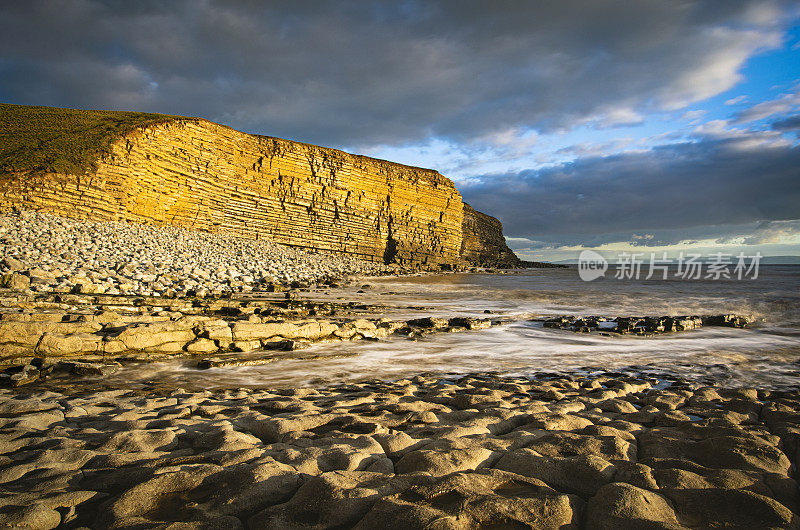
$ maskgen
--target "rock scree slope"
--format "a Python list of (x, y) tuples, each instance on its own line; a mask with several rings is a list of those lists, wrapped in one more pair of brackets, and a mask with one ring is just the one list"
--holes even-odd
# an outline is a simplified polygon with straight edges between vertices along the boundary
[(297, 247), (346, 254), (362, 259), (424, 269), (454, 268), (464, 264), (494, 266), (521, 266), (520, 260), (505, 245), (500, 222), (465, 205), (452, 181), (433, 170), (417, 168), (284, 139), (248, 134), (199, 118), (112, 111), (92, 111), (0, 104), (0, 210), (23, 207), (74, 218), (98, 221), (124, 221), (158, 225), (172, 225), (204, 231), (272, 241)]

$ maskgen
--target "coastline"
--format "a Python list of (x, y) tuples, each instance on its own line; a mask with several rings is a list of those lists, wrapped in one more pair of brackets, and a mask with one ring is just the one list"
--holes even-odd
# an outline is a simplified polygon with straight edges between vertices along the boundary
[(577, 317), (498, 312), (490, 310), (449, 313), (441, 308), (416, 305), (402, 307), (357, 301), (372, 287), (364, 283), (352, 296), (327, 288), (223, 297), (165, 299), (160, 297), (16, 292), (0, 289), (0, 385), (15, 387), (35, 385), (55, 379), (80, 381), (84, 377), (106, 380), (128, 387), (159, 368), (139, 369), (135, 366), (160, 365), (198, 384), (204, 378), (227, 380), (218, 370), (251, 367), (276, 364), (318, 362), (359, 356), (359, 350), (349, 345), (371, 343), (374, 349), (403, 350), (402, 340), (423, 346), (443, 335), (469, 334), (462, 346), (479, 341), (477, 334), (510, 326), (534, 329), (553, 334), (551, 340), (571, 341), (569, 334), (614, 340), (629, 336), (643, 340), (658, 336), (683, 335), (704, 328), (745, 328), (748, 319), (733, 314), (671, 317)]
[(0, 530), (707, 530), (800, 529), (800, 2), (782, 0), (529, 3), (385, 2), (148, 2), (28, 0), (0, 7), (0, 251)]
[[(541, 284), (549, 273), (528, 275), (522, 270), (430, 273), (379, 269), (380, 277), (361, 274), (376, 268), (310, 252), (294, 262), (277, 247), (268, 255), (291, 265), (282, 278), (244, 278), (246, 271), (211, 266), (169, 269), (147, 256), (138, 267), (107, 269), (99, 243), (91, 239), (75, 253), (30, 251), (30, 257), (48, 265), (40, 269), (8, 255), (2, 264), (5, 281), (28, 283), (0, 290), (1, 381), (16, 387), (0, 389), (0, 523), (45, 528), (140, 528), (340, 528), (345, 527), (470, 528), (501, 523), (511, 527), (572, 528), (753, 526), (797, 527), (800, 508), (795, 475), (800, 459), (800, 390), (795, 381), (743, 388), (738, 380), (714, 379), (714, 365), (690, 379), (662, 364), (612, 368), (592, 356), (583, 369), (544, 370), (522, 356), (503, 370), (489, 369), (491, 341), (482, 337), (506, 332), (503, 357), (530, 347), (529, 334), (547, 337), (538, 347), (583, 342), (590, 351), (625, 340), (632, 351), (724, 333), (747, 323), (735, 315), (636, 317), (585, 315), (584, 285)], [(357, 376), (327, 362), (358, 358), (349, 343), (376, 357), (415, 344), (415, 360), (403, 378)], [(240, 387), (220, 374), (275, 363), (278, 375), (259, 384), (259, 371), (250, 372), (251, 387)], [(287, 377), (285, 360), (323, 371), (303, 384), (271, 385), (276, 377)], [(525, 312), (525, 303), (507, 303), (521, 289), (534, 291), (540, 312)], [(442, 367), (455, 355), (474, 357), (459, 373), (444, 373)], [(433, 371), (436, 341), (459, 337)], [(499, 280), (512, 280), (489, 299), (455, 291), (492, 290)], [(594, 307), (623, 308), (612, 289)], [(663, 314), (668, 302), (636, 315)], [(391, 291), (396, 283), (414, 285), (406, 294)], [(175, 379), (157, 377), (162, 368), (175, 370)], [(191, 385), (180, 385), (188, 370), (196, 376)], [(206, 281), (217, 286), (204, 292), (195, 286)], [(208, 376), (221, 379), (203, 386), (197, 382)], [(383, 362), (405, 363), (402, 353)], [(553, 312), (575, 307), (577, 316)]]

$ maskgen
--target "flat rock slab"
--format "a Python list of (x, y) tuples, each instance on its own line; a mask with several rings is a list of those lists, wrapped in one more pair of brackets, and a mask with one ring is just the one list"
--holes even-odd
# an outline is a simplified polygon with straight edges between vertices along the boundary
[(545, 328), (559, 329), (582, 333), (598, 332), (602, 334), (633, 334), (641, 336), (651, 336), (657, 334), (692, 330), (707, 326), (717, 326), (741, 328), (747, 327), (750, 322), (747, 317), (733, 314), (693, 316), (668, 316), (654, 317), (650, 316), (634, 317), (613, 317), (591, 316), (584, 317), (562, 316), (545, 319), (541, 319)]
[[(179, 300), (154, 297), (86, 296), (73, 294), (29, 296), (24, 302), (17, 297), (5, 297), (0, 291), (0, 386), (24, 386), (45, 379), (54, 368), (70, 367), (65, 371), (80, 376), (104, 376), (113, 371), (115, 364), (130, 361), (158, 361), (172, 357), (201, 357), (199, 368), (250, 366), (269, 363), (281, 354), (263, 354), (265, 350), (279, 352), (294, 352), (316, 344), (345, 341), (377, 341), (394, 335), (415, 339), (429, 334), (484, 329), (509, 322), (513, 318), (485, 319), (461, 317), (400, 320), (375, 317), (382, 308), (364, 306), (364, 310), (354, 310), (351, 303), (327, 303), (298, 300), (245, 300), (227, 299)], [(324, 353), (310, 353), (289, 358), (306, 359), (329, 355)]]
[[(241, 389), (213, 392), (108, 390), (91, 392), (0, 390), (0, 525), (54, 528), (59, 526), (101, 528), (151, 527), (256, 528), (619, 528), (797, 528), (800, 500), (793, 472), (800, 463), (800, 392), (708, 387), (680, 380), (664, 388), (658, 381), (600, 374), (590, 378), (557, 376), (535, 379), (477, 374), (448, 380), (422, 376), (392, 382), (372, 381), (327, 387), (271, 390)], [(273, 351), (271, 355), (304, 355), (310, 352)]]

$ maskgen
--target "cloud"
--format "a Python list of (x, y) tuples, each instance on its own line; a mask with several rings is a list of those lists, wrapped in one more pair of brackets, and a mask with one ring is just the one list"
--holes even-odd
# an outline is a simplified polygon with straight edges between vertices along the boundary
[(727, 141), (727, 146), (732, 149), (747, 150), (762, 146), (769, 147), (787, 147), (793, 144), (789, 140), (785, 139), (781, 133), (775, 130), (755, 131), (747, 129), (732, 127), (727, 120), (714, 120), (697, 126), (694, 130), (695, 135), (702, 138)]
[(707, 114), (708, 111), (704, 110), (691, 110), (693, 111), (688, 111), (684, 113), (680, 118), (689, 121), (693, 123), (699, 123), (700, 119)]
[(785, 234), (797, 229), (797, 224), (757, 224), (763, 221), (778, 222), (800, 219), (800, 147), (774, 138), (779, 133), (737, 131), (726, 136), (697, 134), (690, 141), (604, 157), (588, 156), (559, 166), (508, 174), (490, 175), (462, 186), (462, 195), (475, 209), (492, 212), (503, 221), (506, 235), (516, 238), (526, 238), (554, 247), (574, 245), (596, 246), (617, 241), (646, 246), (664, 246), (688, 240), (702, 240), (729, 237), (750, 237), (747, 244), (769, 239), (767, 234)]
[(735, 122), (740, 123), (747, 123), (760, 120), (777, 115), (787, 114), (796, 111), (800, 106), (800, 90), (796, 91), (797, 92), (784, 94), (777, 98), (759, 103), (748, 108), (736, 114), (735, 118)]
[(730, 106), (745, 102), (748, 98), (749, 97), (745, 95), (741, 95), (736, 97), (729, 99), (724, 102), (725, 105)]
[(800, 130), (800, 115), (795, 115), (773, 122), (770, 127), (774, 130), (781, 131)]
[(568, 146), (557, 150), (556, 153), (558, 154), (575, 156), (576, 158), (580, 157), (601, 156), (606, 153), (618, 151), (622, 150), (634, 144), (634, 138), (619, 138), (605, 142), (585, 142)]
[(599, 127), (638, 123), (649, 111), (678, 109), (731, 88), (740, 78), (741, 65), (756, 52), (780, 45), (791, 1), (738, 0), (722, 3), (600, 0), (498, 4), (474, 0), (388, 3), (379, 1), (305, 2), (198, 1), (33, 0), (0, 5), (0, 101), (91, 108), (119, 108), (202, 116), (243, 130), (339, 146), (402, 145), (438, 136), (465, 142), (511, 130), (559, 131), (587, 123)]
[(748, 245), (769, 244), (781, 243), (791, 239), (797, 239), (800, 234), (800, 220), (790, 220), (788, 221), (765, 221), (759, 224), (751, 234), (744, 238), (743, 242)]
[(638, 125), (644, 122), (644, 116), (632, 108), (628, 107), (619, 107), (601, 111), (594, 120), (598, 128), (612, 128), (622, 126)]

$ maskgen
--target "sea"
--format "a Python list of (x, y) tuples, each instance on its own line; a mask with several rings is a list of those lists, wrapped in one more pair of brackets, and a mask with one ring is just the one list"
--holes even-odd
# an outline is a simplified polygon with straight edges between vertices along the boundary
[[(123, 384), (164, 385), (193, 389), (319, 386), (372, 379), (395, 380), (423, 374), (452, 379), (468, 373), (492, 373), (538, 377), (559, 374), (589, 375), (607, 371), (625, 375), (694, 380), (705, 384), (785, 388), (800, 388), (800, 265), (761, 265), (757, 277), (684, 280), (669, 274), (665, 281), (658, 273), (650, 279), (618, 279), (611, 275), (588, 282), (581, 280), (576, 267), (517, 270), (498, 273), (462, 273), (361, 279), (346, 288), (306, 293), (309, 299), (379, 305), (386, 308), (372, 317), (413, 318), (428, 316), (465, 316), (509, 320), (504, 324), (485, 330), (456, 333), (437, 333), (417, 339), (394, 337), (379, 341), (340, 342), (317, 345), (302, 351), (306, 358), (278, 360), (264, 365), (198, 370), (196, 360), (179, 360), (126, 366), (109, 379)], [(747, 317), (753, 322), (746, 328), (709, 327), (647, 337), (588, 334), (542, 327), (544, 318), (560, 315), (591, 316), (650, 316), (711, 315), (733, 313)]]

